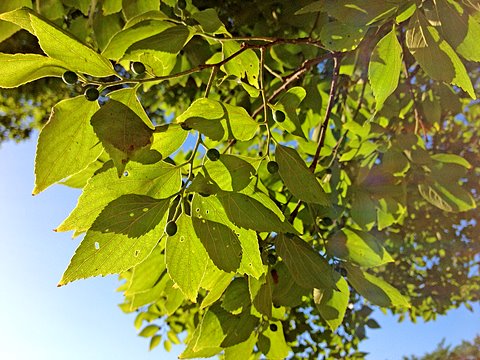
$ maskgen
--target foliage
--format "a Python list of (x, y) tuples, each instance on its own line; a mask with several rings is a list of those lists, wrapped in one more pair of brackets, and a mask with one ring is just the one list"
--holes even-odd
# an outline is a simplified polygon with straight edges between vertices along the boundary
[(442, 340), (435, 350), (420, 357), (415, 356), (405, 357), (402, 359), (407, 360), (477, 360), (480, 356), (480, 336), (477, 336), (472, 342), (464, 341), (459, 345), (450, 350), (450, 346), (445, 346), (445, 340)]
[[(243, 1), (171, 1), (55, 1), (46, 2), (10, 1), (0, 15), (5, 50), (1, 54), (0, 87), (17, 89), (9, 103), (36, 108), (36, 102), (24, 96), (26, 87), (42, 84), (46, 91), (35, 91), (39, 101), (50, 92), (56, 104), (37, 141), (34, 195), (57, 183), (83, 189), (76, 207), (57, 229), (84, 236), (58, 286), (96, 275), (120, 274), (125, 300), (121, 307), (126, 312), (139, 311), (135, 324), (142, 336), (151, 338), (150, 349), (162, 342), (167, 350), (181, 339), (187, 344), (181, 358), (221, 356), (227, 359), (265, 356), (270, 359), (317, 357), (338, 358), (364, 358), (357, 345), (366, 337), (366, 329), (379, 327), (370, 316), (375, 305), (393, 312), (429, 320), (451, 308), (479, 300), (479, 220), (475, 209), (478, 197), (480, 118), (475, 96), (480, 58), (478, 1), (428, 1), (256, 1), (246, 8)], [(32, 51), (20, 52), (10, 34), (32, 34), (39, 43)], [(69, 71), (78, 75), (77, 84), (56, 88), (51, 80), (63, 77), (70, 84), (76, 79)]]

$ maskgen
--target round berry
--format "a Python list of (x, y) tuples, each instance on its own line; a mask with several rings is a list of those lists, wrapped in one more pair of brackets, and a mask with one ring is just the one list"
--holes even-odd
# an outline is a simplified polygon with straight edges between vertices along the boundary
[(181, 122), (180, 125), (182, 129), (188, 131), (192, 129), (192, 128), (187, 125), (187, 123), (183, 122)]
[(165, 232), (166, 232), (168, 236), (174, 236), (177, 232), (177, 226), (175, 222), (173, 221), (169, 221), (171, 222), (168, 222), (165, 228)]
[(275, 121), (280, 123), (285, 121), (286, 118), (285, 113), (279, 110), (278, 110), (274, 112), (273, 117)]
[(213, 148), (214, 149), (209, 149), (206, 154), (208, 159), (212, 161), (216, 161), (220, 158), (220, 154), (218, 150)]
[(276, 332), (278, 330), (278, 326), (275, 324), (270, 324), (270, 325), (269, 327), (272, 332)]
[(182, 10), (184, 10), (185, 9), (187, 5), (186, 0), (178, 0), (177, 3), (178, 8)]
[(131, 70), (134, 74), (139, 75), (145, 73), (146, 69), (144, 64), (140, 62), (132, 62), (131, 65)]
[(267, 255), (267, 262), (271, 265), (275, 265), (275, 264), (277, 261), (277, 256), (275, 256), (275, 255), (271, 253)]
[(333, 220), (329, 217), (323, 217), (322, 219), (322, 223), (326, 226), (331, 226), (333, 224)]
[(88, 87), (90, 88), (87, 88), (84, 94), (87, 100), (90, 101), (94, 101), (98, 99), (99, 97), (99, 93), (98, 89), (93, 87)]
[(267, 169), (270, 174), (274, 174), (278, 172), (279, 168), (279, 166), (277, 162), (275, 161), (269, 161), (267, 164)]
[(76, 73), (72, 71), (66, 71), (62, 76), (63, 81), (67, 84), (69, 85), (73, 85), (78, 81), (78, 77)]

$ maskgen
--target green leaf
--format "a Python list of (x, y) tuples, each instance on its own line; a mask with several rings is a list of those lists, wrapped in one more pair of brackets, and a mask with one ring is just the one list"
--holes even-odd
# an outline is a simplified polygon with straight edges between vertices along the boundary
[(277, 272), (278, 277), (276, 282), (274, 282), (273, 288), (272, 299), (274, 304), (280, 306), (294, 307), (299, 306), (302, 302), (302, 297), (305, 296), (309, 293), (308, 289), (297, 284), (294, 279), (284, 262), (278, 262), (275, 266), (274, 270)]
[(170, 74), (174, 68), (177, 61), (177, 54), (182, 50), (186, 43), (190, 40), (192, 33), (189, 28), (183, 25), (175, 25), (157, 34), (132, 44), (127, 50), (124, 59), (132, 61), (139, 61), (146, 65), (148, 70), (157, 76), (164, 76)]
[(441, 183), (429, 180), (426, 183), (418, 185), (418, 190), (423, 198), (433, 205), (445, 211), (452, 212), (459, 212), (471, 210), (476, 207), (475, 201), (471, 195), (460, 186), (454, 183)]
[(408, 25), (406, 33), (406, 44), (412, 54), (423, 69), (429, 76), (436, 80), (445, 81), (449, 83), (452, 81), (455, 75), (455, 70), (451, 60), (447, 54), (440, 49), (439, 45), (434, 39), (428, 29), (427, 22), (424, 16), (420, 10), (417, 10), (411, 18)]
[(151, 337), (155, 335), (160, 329), (157, 325), (147, 325), (146, 327), (142, 329), (142, 330), (138, 335), (142, 337)]
[(431, 77), (436, 80), (444, 81), (451, 83), (460, 87), (464, 90), (474, 99), (476, 98), (472, 84), (465, 67), (458, 56), (449, 44), (441, 38), (437, 30), (432, 26), (428, 26), (427, 21), (421, 11), (417, 10), (410, 20), (406, 34), (406, 43), (410, 51), (418, 62), (427, 73)]
[[(247, 49), (221, 67), (222, 70), (228, 75), (232, 75), (240, 79), (247, 78), (249, 84), (257, 88), (259, 87), (258, 81), (260, 64), (259, 60), (255, 52), (251, 49)], [(226, 41), (222, 42), (224, 59), (239, 51), (242, 47), (235, 41)]]
[(248, 286), (251, 300), (254, 307), (259, 313), (266, 316), (271, 319), (272, 315), (272, 308), (273, 304), (272, 297), (272, 286), (273, 280), (270, 274), (267, 273), (258, 280), (252, 277), (248, 277)]
[(122, 0), (105, 0), (103, 1), (102, 2), (102, 10), (104, 15), (108, 15), (116, 13), (121, 11), (122, 7)]
[(231, 313), (236, 314), (244, 311), (247, 307), (251, 305), (250, 300), (250, 296), (248, 284), (247, 280), (244, 278), (235, 278), (230, 284), (226, 290), (222, 303), (222, 308)]
[(179, 149), (183, 144), (187, 138), (188, 132), (182, 129), (180, 125), (176, 124), (167, 124), (165, 125), (157, 126), (153, 134), (153, 141), (150, 149), (157, 151), (161, 154), (162, 159), (165, 159)]
[(275, 154), (275, 158), (278, 163), (280, 176), (289, 190), (299, 199), (308, 202), (315, 203), (326, 206), (330, 204), (328, 197), (315, 176), (308, 168), (296, 150), (282, 145), (277, 145)]
[(192, 219), (195, 232), (201, 241), (213, 263), (220, 269), (226, 272), (235, 272), (239, 268), (242, 257), (242, 249), (238, 238), (234, 231), (227, 226), (221, 223), (194, 217)]
[(452, 154), (442, 153), (438, 153), (440, 154), (435, 154), (431, 155), (431, 158), (437, 161), (444, 163), (448, 163), (457, 164), (464, 167), (468, 169), (470, 169), (472, 166), (467, 160), (462, 157), (458, 155)]
[(221, 204), (217, 197), (213, 196), (205, 197), (195, 195), (192, 204), (192, 212), (197, 216), (210, 221), (214, 221), (225, 225), (238, 237), (242, 250), (242, 256), (238, 272), (250, 275), (258, 279), (264, 273), (264, 269), (258, 245), (258, 241), (256, 232), (252, 230), (243, 229), (236, 226), (230, 221)]
[(268, 327), (259, 337), (257, 344), (259, 350), (264, 354), (267, 359), (272, 360), (281, 360), (286, 359), (291, 351), (290, 347), (286, 344), (283, 328), (282, 322), (279, 321), (275, 321), (270, 323), (277, 325), (277, 331), (273, 331)]
[(283, 94), (275, 104), (270, 106), (274, 112), (279, 111), (283, 112), (286, 116), (284, 122), (277, 122), (278, 126), (294, 135), (296, 135), (306, 139), (306, 137), (302, 129), (300, 120), (297, 114), (298, 109), (300, 104), (306, 96), (306, 90), (301, 87), (293, 87)]
[(160, 4), (160, 0), (148, 0), (134, 1), (134, 2), (127, 0), (122, 0), (122, 9), (123, 13), (127, 19), (129, 19), (138, 15), (143, 14), (150, 11), (159, 10)]
[(0, 69), (0, 88), (13, 88), (43, 77), (61, 77), (63, 73), (67, 70), (67, 65), (61, 61), (36, 54), (4, 54), (0, 53), (0, 63), (2, 63), (2, 67)]
[(0, 19), (6, 20), (16, 24), (35, 35), (38, 39), (42, 50), (50, 57), (64, 62), (70, 70), (98, 77), (104, 77), (116, 74), (113, 67), (108, 60), (87, 46), (77, 41), (74, 37), (55, 25), (40, 18), (33, 11), (24, 8), (0, 15)]
[(167, 237), (166, 250), (166, 262), (168, 273), (171, 278), (186, 297), (191, 301), (195, 303), (197, 298), (199, 288), (207, 268), (208, 262), (208, 255), (202, 243), (195, 233), (191, 217), (183, 214), (176, 221), (178, 229), (176, 235)]
[[(9, 1), (4, 1), (0, 2), (0, 14), (3, 13), (18, 9), (24, 6), (32, 8), (32, 0), (11, 0)], [(0, 43), (7, 39), (15, 33), (21, 29), (17, 25), (4, 21), (0, 21)]]
[(346, 280), (337, 273), (333, 276), (336, 278), (336, 286), (339, 290), (326, 289), (322, 290), (314, 289), (313, 294), (315, 304), (320, 313), (320, 314), (330, 327), (333, 332), (342, 324), (349, 301), (350, 295), (350, 291)]
[(157, 347), (160, 343), (162, 338), (160, 335), (156, 335), (152, 337), (149, 345), (149, 349), (150, 351)]
[[(95, 221), (78, 248), (60, 282), (59, 286), (64, 285), (72, 281), (88, 277), (118, 273), (128, 270), (141, 262), (148, 257), (162, 236), (167, 219), (166, 215), (170, 203), (170, 199), (155, 199), (130, 195), (124, 195), (108, 204)], [(130, 216), (132, 208), (146, 215), (142, 216)], [(119, 212), (123, 216), (111, 218), (111, 213)], [(130, 221), (125, 220), (125, 212), (130, 217)], [(137, 207), (137, 201), (142, 204), (139, 211)]]
[(318, 288), (319, 289), (336, 289), (335, 282), (332, 274), (332, 270), (330, 266), (322, 256), (303, 240), (296, 236), (289, 237), (282, 234), (276, 237), (275, 242), (276, 249), (278, 254), (289, 270), (296, 283), (308, 289)]
[(239, 343), (246, 341), (254, 330), (259, 320), (247, 313), (237, 316), (231, 314), (224, 310), (219, 306), (212, 306), (205, 314), (199, 326), (199, 334), (197, 339), (192, 339), (191, 341), (196, 340), (192, 350), (195, 352), (218, 349), (218, 353), (224, 347), (232, 346)]
[(396, 36), (396, 28), (393, 27), (392, 31), (383, 37), (377, 44), (374, 49), (370, 60), (368, 73), (370, 82), (376, 101), (376, 110), (380, 110), (387, 98), (394, 92), (398, 85), (399, 78), (402, 64), (402, 48)]
[(329, 254), (338, 258), (351, 261), (361, 266), (368, 267), (373, 267), (382, 265), (386, 263), (394, 261), (390, 255), (374, 236), (369, 233), (347, 228), (345, 227), (329, 238), (326, 247), (327, 251)]
[(356, 49), (366, 33), (366, 28), (350, 24), (348, 24), (338, 21), (333, 21), (323, 25), (320, 35), (320, 39), (324, 47), (330, 51), (339, 52), (347, 52)]
[(201, 309), (204, 309), (215, 303), (223, 294), (226, 289), (232, 281), (232, 274), (218, 270), (212, 263), (205, 276), (202, 280), (201, 287), (209, 290), (208, 294), (204, 298), (200, 306)]
[(241, 360), (248, 359), (251, 355), (255, 345), (257, 341), (257, 334), (253, 331), (248, 340), (233, 346), (225, 348), (224, 352), (225, 360)]
[(214, 141), (218, 141), (230, 139), (235, 139), (243, 141), (250, 140), (255, 134), (258, 128), (258, 124), (250, 116), (244, 108), (227, 104), (217, 101), (205, 98), (201, 98), (194, 101), (186, 111), (177, 118), (177, 122), (184, 122), (187, 126), (200, 132)]
[(165, 205), (163, 201), (158, 200), (145, 195), (127, 194), (120, 197), (109, 203), (96, 219), (90, 230), (108, 233), (124, 234), (131, 238), (137, 238), (146, 234), (150, 231), (160, 222), (163, 217), (164, 213), (163, 209)]
[(159, 279), (166, 269), (165, 262), (165, 257), (161, 246), (156, 246), (148, 257), (142, 262), (135, 266), (132, 270), (131, 278), (128, 281), (128, 286), (124, 293), (126, 297), (145, 292), (152, 289), (155, 286)]
[(296, 233), (295, 229), (283, 218), (279, 218), (270, 208), (265, 207), (262, 203), (247, 195), (239, 193), (229, 192), (223, 192), (218, 195), (218, 198), (223, 206), (228, 217), (235, 225), (242, 228), (255, 230), (261, 232), (269, 232), (271, 231), (280, 233), (285, 232), (289, 232)]
[(476, 61), (480, 61), (480, 44), (478, 40), (480, 37), (480, 26), (473, 16), (470, 16), (466, 10), (462, 8), (458, 4), (445, 0), (439, 0), (435, 2), (436, 8), (436, 13), (440, 21), (441, 33), (452, 47), (467, 60)]
[(136, 88), (126, 88), (118, 90), (109, 93), (108, 96), (111, 99), (119, 102), (123, 104), (129, 108), (142, 119), (142, 120), (150, 129), (154, 130), (155, 128), (145, 111), (138, 98), (136, 94), (137, 91)]
[(129, 160), (133, 159), (137, 151), (143, 148), (147, 148), (151, 144), (153, 132), (131, 108), (116, 100), (110, 100), (97, 111), (91, 118), (91, 123), (97, 136), (101, 141), (103, 146), (114, 162), (120, 176)]
[(408, 300), (394, 287), (383, 280), (368, 273), (354, 266), (347, 263), (346, 266), (348, 274), (348, 280), (355, 290), (373, 304), (383, 307), (392, 307), (409, 308), (410, 306)]
[(222, 154), (218, 161), (209, 161), (205, 163), (204, 168), (205, 172), (218, 186), (221, 190), (228, 191), (240, 191), (249, 185), (253, 176), (254, 176), (256, 172), (254, 167), (248, 162), (235, 155)]
[(110, 40), (108, 44), (102, 53), (103, 56), (116, 61), (120, 60), (124, 55), (130, 46), (141, 40), (148, 38), (174, 26), (174, 25), (166, 21), (150, 19), (133, 24), (127, 23), (124, 29), (114, 35)]
[(94, 221), (106, 205), (122, 195), (133, 193), (150, 196), (154, 198), (166, 198), (176, 193), (181, 188), (181, 174), (180, 170), (168, 164), (163, 163), (151, 165), (143, 165), (136, 163), (129, 163), (126, 168), (126, 176), (118, 177), (115, 169), (112, 168), (93, 177), (88, 183), (84, 189), (76, 207), (68, 217), (55, 231), (65, 231), (74, 230), (78, 233), (88, 230)]
[(220, 20), (215, 9), (206, 9), (201, 11), (200, 11), (193, 14), (192, 17), (199, 23), (202, 28), (204, 32), (214, 35), (219, 34), (225, 34), (228, 36), (230, 36), (229, 32), (226, 29), (224, 25)]
[(98, 158), (103, 150), (97, 144), (97, 140), (90, 123), (90, 119), (100, 106), (95, 102), (87, 101), (83, 95), (75, 98), (64, 100), (54, 106), (49, 120), (41, 131), (38, 142), (35, 163), (35, 186), (33, 190), (34, 195), (39, 193), (52, 184), (81, 171)]

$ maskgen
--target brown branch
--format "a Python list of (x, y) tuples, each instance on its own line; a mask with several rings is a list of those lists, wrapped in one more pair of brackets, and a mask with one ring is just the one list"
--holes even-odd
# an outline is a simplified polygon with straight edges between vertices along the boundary
[[(327, 53), (315, 58), (304, 61), (302, 65), (286, 78), (283, 84), (272, 93), (267, 99), (267, 103), (273, 100), (281, 93), (287, 89), (289, 85), (290, 85), (297, 80), (312, 67), (317, 65), (323, 61), (333, 56), (333, 53)], [(264, 106), (263, 104), (257, 108), (252, 114), (252, 118), (254, 118), (262, 112)]]
[(323, 147), (326, 135), (326, 132), (333, 107), (338, 81), (340, 65), (340, 59), (341, 55), (337, 53), (333, 57), (334, 65), (327, 106), (324, 117), (323, 122), (320, 123), (318, 143), (316, 151), (314, 157), (310, 166), (310, 170), (313, 174), (320, 157), (320, 152)]

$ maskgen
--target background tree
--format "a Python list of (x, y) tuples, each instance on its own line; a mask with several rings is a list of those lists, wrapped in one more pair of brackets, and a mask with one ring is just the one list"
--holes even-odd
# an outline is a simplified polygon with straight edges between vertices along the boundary
[(480, 338), (478, 335), (472, 342), (464, 341), (459, 345), (450, 350), (450, 346), (445, 346), (445, 339), (440, 343), (435, 350), (430, 353), (428, 353), (421, 357), (412, 356), (410, 357), (404, 357), (404, 360), (444, 360), (442, 359), (451, 360), (474, 360), (480, 358)]
[(182, 335), (187, 345), (182, 358), (222, 356), (228, 359), (265, 356), (270, 359), (290, 357), (364, 358), (357, 349), (368, 328), (379, 327), (371, 315), (374, 305), (411, 318), (432, 319), (450, 309), (479, 300), (479, 266), (478, 216), (474, 209), (479, 196), (479, 121), (475, 94), (480, 56), (478, 1), (254, 1), (248, 7), (241, 1), (76, 1), (13, 1), (1, 7), (0, 87), (9, 89), (10, 102), (28, 112), (7, 114), (7, 128), (19, 128), (22, 138), (23, 121), (46, 106), (42, 96), (56, 104), (39, 137), (36, 158), (34, 195), (57, 183), (84, 189), (74, 210), (56, 230), (85, 234), (58, 286), (88, 277), (120, 273), (124, 312), (139, 311), (135, 324), (142, 336), (151, 338), (151, 349), (162, 342), (167, 349)]

